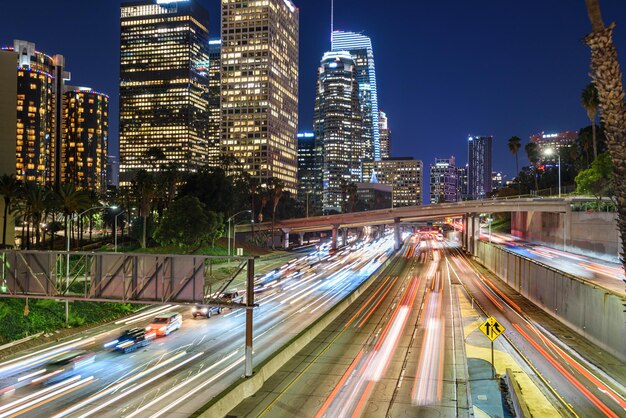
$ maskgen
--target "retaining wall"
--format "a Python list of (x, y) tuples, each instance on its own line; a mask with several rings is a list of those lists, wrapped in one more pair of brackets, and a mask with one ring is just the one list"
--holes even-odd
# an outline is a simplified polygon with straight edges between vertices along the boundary
[(491, 244), (481, 241), (478, 245), (477, 258), (481, 263), (517, 291), (548, 313), (581, 335), (593, 342), (626, 363), (626, 315), (624, 308), (626, 297), (608, 289), (544, 265)]

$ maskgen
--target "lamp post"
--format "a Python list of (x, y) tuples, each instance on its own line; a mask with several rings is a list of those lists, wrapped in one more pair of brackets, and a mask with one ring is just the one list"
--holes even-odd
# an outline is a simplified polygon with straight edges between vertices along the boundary
[[(65, 278), (66, 292), (68, 291), (69, 286), (70, 264), (70, 225), (74, 219), (80, 218), (84, 214), (92, 210), (107, 208), (104, 206), (96, 206), (85, 210), (82, 212), (69, 219), (66, 226), (66, 274)], [(69, 302), (66, 298), (65, 303), (65, 311), (66, 327), (69, 322)], [(115, 206), (110, 208), (116, 208)]]
[(228, 256), (232, 255), (231, 254), (231, 234), (230, 236), (231, 230), (231, 221), (237, 216), (242, 213), (250, 213), (253, 211), (249, 210), (245, 210), (238, 212), (227, 219), (228, 225)]
[(550, 156), (554, 154), (556, 154), (558, 158), (558, 197), (561, 198), (561, 163), (560, 154), (557, 150), (549, 148), (551, 149), (545, 149), (544, 153), (546, 156)]
[(114, 216), (114, 252), (117, 252), (118, 240), (118, 220), (117, 220), (119, 216), (127, 212), (126, 210), (123, 211), (118, 214)]

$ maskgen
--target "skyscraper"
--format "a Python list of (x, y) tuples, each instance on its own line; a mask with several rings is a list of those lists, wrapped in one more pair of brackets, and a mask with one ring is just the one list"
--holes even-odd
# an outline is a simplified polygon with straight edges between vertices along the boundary
[(136, 172), (142, 168), (149, 171), (158, 169), (145, 157), (150, 148), (159, 148), (167, 158), (162, 163), (174, 164), (180, 171), (193, 171), (208, 164), (208, 74), (206, 70), (208, 61), (208, 12), (195, 0), (143, 0), (121, 4), (120, 90), (120, 187), (129, 186)]
[(105, 94), (94, 91), (88, 88), (75, 88), (64, 93), (64, 107), (63, 139), (61, 143), (61, 182), (74, 184), (78, 188), (96, 191), (102, 194), (106, 192), (107, 180), (108, 128), (109, 97)]
[(364, 35), (352, 32), (334, 31), (331, 35), (333, 51), (348, 51), (352, 56), (355, 62), (356, 68), (356, 75), (359, 88), (359, 99), (363, 116), (363, 121), (364, 129), (362, 135), (365, 146), (366, 158), (373, 160), (380, 160), (381, 156), (380, 149), (380, 134), (378, 100), (375, 68), (373, 51), (371, 39)]
[(423, 165), (421, 160), (416, 160), (411, 157), (399, 157), (395, 158), (385, 159), (373, 163), (374, 169), (378, 183), (384, 184), (392, 187), (392, 203), (393, 207), (409, 206), (418, 206), (422, 204)]
[[(16, 107), (17, 87), (17, 70), (16, 72), (17, 52), (0, 50), (0, 151), (0, 175), (8, 175), (15, 174), (16, 166), (16, 133), (17, 111)], [(6, 219), (0, 220), (0, 245), (3, 244), (2, 238), (4, 237), (6, 245), (13, 245), (14, 241), (14, 227), (15, 223), (10, 210)], [(0, 197), (0, 214), (4, 215), (4, 199)], [(8, 226), (6, 231), (3, 230), (5, 224)]]
[(457, 181), (457, 201), (463, 201), (468, 200), (468, 166), (467, 164), (463, 166), (457, 167), (456, 171)]
[(362, 135), (362, 118), (356, 78), (356, 70), (354, 60), (348, 52), (325, 52), (319, 67), (314, 110), (314, 131), (319, 152), (322, 181), (322, 206), (324, 212), (342, 211), (344, 196), (342, 189), (348, 183), (361, 181), (362, 175), (362, 164), (365, 156), (364, 145), (361, 141)]
[(435, 163), (430, 165), (430, 203), (434, 204), (446, 202), (456, 202), (458, 199), (458, 193), (457, 170), (455, 164), (455, 157), (451, 157), (446, 159), (438, 158), (435, 159)]
[(221, 90), (222, 126), (221, 149), (224, 157), (234, 157), (242, 171), (258, 179), (263, 186), (271, 176), (285, 183), (285, 190), (295, 194), (297, 186), (297, 151), (296, 140), (298, 121), (298, 89), (299, 11), (290, 0), (222, 0), (221, 16), (222, 26), (222, 59)]
[(221, 128), (220, 124), (221, 120), (221, 39), (214, 39), (209, 41), (209, 61), (208, 76), (209, 80), (208, 93), (208, 165), (214, 167), (219, 166), (221, 153), (220, 146)]
[(538, 159), (537, 164), (545, 164), (543, 163), (554, 164), (557, 162), (557, 153), (553, 153), (548, 156), (546, 152), (548, 149), (557, 151), (574, 146), (578, 136), (578, 132), (567, 131), (556, 133), (547, 133), (543, 132), (530, 136), (530, 141), (536, 144), (537, 148), (537, 155)]
[(15, 39), (13, 46), (3, 49), (17, 52), (17, 110), (16, 175), (19, 180), (35, 182), (41, 185), (57, 185), (59, 181), (60, 145), (62, 121), (62, 96), (65, 90), (65, 81), (69, 80), (70, 74), (64, 70), (64, 57), (60, 55), (50, 56), (36, 50), (34, 43)]
[(468, 136), (468, 197), (473, 200), (484, 199), (488, 193), (492, 191), (492, 180), (491, 176), (492, 170), (492, 136)]
[(384, 111), (379, 111), (379, 118), (380, 140), (380, 155), (381, 159), (387, 159), (391, 157), (391, 132), (388, 126), (388, 120), (386, 115)]
[(304, 203), (307, 215), (318, 212), (321, 207), (321, 176), (319, 164), (320, 160), (316, 146), (315, 134), (311, 132), (301, 132), (297, 134), (298, 154), (298, 199)]

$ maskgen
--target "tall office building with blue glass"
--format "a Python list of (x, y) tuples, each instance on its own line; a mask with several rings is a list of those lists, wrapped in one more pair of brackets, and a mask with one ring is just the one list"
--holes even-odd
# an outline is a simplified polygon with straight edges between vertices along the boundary
[(381, 159), (380, 144), (380, 135), (378, 102), (375, 67), (372, 44), (370, 38), (359, 33), (339, 31), (333, 31), (331, 37), (333, 51), (348, 51), (354, 59), (356, 66), (356, 76), (359, 89), (359, 98), (363, 119), (363, 136), (366, 159), (379, 161)]

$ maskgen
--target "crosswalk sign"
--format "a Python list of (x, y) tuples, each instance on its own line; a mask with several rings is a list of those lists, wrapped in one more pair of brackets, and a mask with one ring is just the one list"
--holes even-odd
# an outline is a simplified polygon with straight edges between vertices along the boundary
[(481, 324), (479, 328), (492, 342), (500, 336), (505, 330), (504, 326), (497, 321), (494, 316), (488, 318), (485, 322)]

